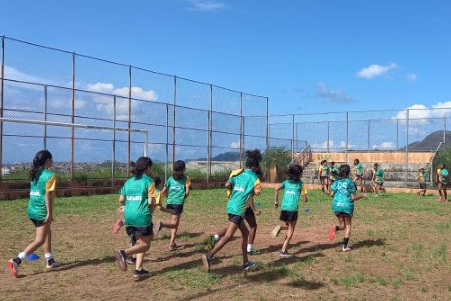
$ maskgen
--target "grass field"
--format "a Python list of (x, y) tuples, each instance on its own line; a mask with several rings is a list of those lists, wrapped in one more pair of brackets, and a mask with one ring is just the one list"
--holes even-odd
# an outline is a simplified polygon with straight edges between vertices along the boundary
[[(342, 233), (338, 233), (334, 242), (327, 239), (328, 229), (337, 222), (330, 210), (331, 198), (316, 191), (309, 191), (309, 202), (301, 205), (299, 219), (290, 250), (296, 256), (285, 260), (278, 257), (284, 234), (274, 239), (269, 234), (278, 222), (279, 211), (273, 208), (273, 189), (265, 189), (255, 202), (261, 203), (262, 215), (256, 218), (259, 224), (255, 247), (263, 252), (250, 258), (259, 262), (260, 270), (247, 273), (242, 273), (239, 236), (218, 253), (209, 274), (204, 273), (201, 266), (201, 254), (205, 253), (204, 238), (227, 224), (225, 190), (194, 190), (185, 205), (177, 241), (182, 248), (175, 252), (168, 251), (168, 231), (163, 230), (158, 239), (153, 242), (144, 264), (151, 273), (151, 277), (139, 282), (132, 282), (132, 269), (126, 272), (119, 271), (112, 250), (127, 246), (125, 230), (116, 235), (111, 233), (112, 223), (119, 217), (116, 213), (118, 195), (58, 198), (55, 203), (55, 221), (52, 225), (55, 258), (65, 264), (59, 270), (45, 273), (42, 248), (36, 252), (42, 259), (23, 263), (20, 268), (21, 279), (12, 278), (6, 261), (17, 255), (34, 237), (34, 227), (26, 216), (26, 200), (0, 201), (0, 228), (1, 272), (0, 299), (19, 300), (208, 300), (290, 300), (305, 298), (311, 300), (451, 300), (451, 204), (438, 203), (435, 194), (420, 198), (415, 195), (389, 193), (378, 197), (373, 196), (357, 202), (350, 245), (352, 252), (344, 253), (340, 251)], [(169, 219), (164, 213), (157, 211), (154, 220)]]

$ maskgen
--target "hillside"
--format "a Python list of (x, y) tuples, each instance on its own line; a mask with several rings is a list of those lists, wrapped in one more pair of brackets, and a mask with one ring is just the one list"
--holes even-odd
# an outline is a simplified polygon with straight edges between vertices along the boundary
[[(441, 142), (443, 142), (444, 138), (444, 132), (442, 131), (435, 131), (424, 138), (423, 140), (410, 143), (408, 146), (408, 150), (413, 151), (435, 151)], [(451, 131), (446, 131), (445, 134), (446, 143), (447, 145), (451, 144)], [(405, 150), (405, 147), (404, 147), (399, 150)], [(443, 143), (440, 147), (444, 147)]]

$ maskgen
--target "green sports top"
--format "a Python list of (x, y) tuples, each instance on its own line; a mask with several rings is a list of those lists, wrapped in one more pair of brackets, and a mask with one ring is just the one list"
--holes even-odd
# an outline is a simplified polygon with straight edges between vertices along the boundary
[(325, 165), (321, 165), (319, 168), (319, 170), (320, 176), (324, 177), (328, 177), (329, 176), (330, 168), (327, 164)]
[(362, 163), (358, 163), (356, 166), (356, 171), (357, 175), (363, 175), (363, 165)]
[(56, 188), (56, 178), (53, 172), (52, 172), (47, 169), (39, 169), (34, 180), (30, 182), (30, 194), (29, 201), (27, 209), (27, 213), (28, 217), (40, 221), (44, 221), (47, 216), (47, 208), (45, 200), (45, 192), (54, 192)]
[(227, 204), (227, 213), (236, 215), (243, 216), (246, 206), (249, 200), (252, 193), (259, 194), (261, 189), (260, 185), (260, 181), (257, 176), (255, 172), (250, 169), (245, 169), (244, 171), (240, 172), (233, 171), (228, 181), (232, 186), (231, 190), (231, 194), (229, 200)]
[(440, 170), (440, 181), (445, 184), (447, 184), (449, 181), (448, 174), (448, 170), (444, 168)]
[(384, 182), (383, 178), (384, 174), (383, 170), (379, 168), (375, 172), (375, 178), (376, 176), (375, 182), (381, 184)]
[(304, 184), (302, 180), (296, 181), (286, 180), (280, 184), (284, 191), (283, 197), (281, 205), (281, 210), (292, 211), (298, 211), (300, 197), (302, 191), (302, 195), (307, 194), (304, 188)]
[(180, 179), (176, 179), (171, 176), (168, 179), (165, 183), (165, 187), (166, 187), (168, 191), (167, 204), (176, 205), (182, 205), (184, 204), (187, 187), (191, 186), (190, 178), (186, 176), (184, 176)]
[(133, 176), (126, 181), (120, 191), (120, 195), (125, 196), (124, 211), (125, 224), (128, 226), (139, 227), (147, 227), (151, 225), (152, 221), (152, 214), (149, 207), (148, 197), (154, 197), (155, 191), (155, 184), (152, 178), (146, 175), (141, 175), (139, 176)]
[(338, 172), (339, 174), (339, 171), (337, 167), (335, 166), (333, 167), (332, 167), (329, 176), (330, 174), (330, 178), (331, 180), (335, 180), (339, 179)]
[(353, 214), (354, 210), (354, 203), (351, 197), (352, 194), (356, 194), (355, 185), (349, 178), (343, 178), (345, 179), (340, 179), (336, 181), (332, 184), (331, 190), (335, 193), (332, 204), (332, 211), (337, 212), (343, 212), (349, 214)]

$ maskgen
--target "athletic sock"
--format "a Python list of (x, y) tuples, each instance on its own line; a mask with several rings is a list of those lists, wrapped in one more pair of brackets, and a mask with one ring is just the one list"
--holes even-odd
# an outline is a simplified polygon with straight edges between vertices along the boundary
[(343, 246), (346, 248), (348, 246), (349, 238), (344, 238), (343, 241)]
[(215, 241), (219, 241), (220, 238), (218, 234), (215, 234), (214, 237)]
[(27, 258), (27, 254), (23, 252), (21, 252), (20, 254), (19, 252), (17, 259), (18, 257), (21, 261), (26, 259)]
[(247, 247), (247, 252), (251, 252), (252, 250), (252, 244), (248, 244)]

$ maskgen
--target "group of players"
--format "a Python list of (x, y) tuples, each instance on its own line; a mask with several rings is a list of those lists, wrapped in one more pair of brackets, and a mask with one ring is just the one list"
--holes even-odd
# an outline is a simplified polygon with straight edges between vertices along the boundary
[[(125, 216), (113, 225), (113, 233), (117, 233), (123, 225), (130, 238), (130, 247), (115, 251), (118, 266), (123, 271), (127, 271), (127, 264), (134, 264), (133, 280), (139, 280), (149, 276), (149, 272), (143, 268), (144, 253), (149, 250), (151, 242), (163, 227), (171, 230), (169, 249), (174, 252), (178, 247), (175, 241), (185, 200), (190, 194), (190, 179), (185, 174), (185, 162), (179, 160), (174, 163), (172, 176), (167, 179), (161, 192), (159, 188), (161, 179), (152, 172), (152, 160), (147, 157), (141, 157), (133, 164), (132, 175), (119, 191), (119, 201), (121, 205), (118, 211)], [(207, 238), (208, 253), (202, 255), (202, 265), (206, 273), (210, 271), (213, 258), (231, 239), (238, 229), (242, 234), (241, 249), (243, 260), (243, 270), (248, 271), (258, 267), (258, 263), (248, 259), (248, 255), (259, 254), (253, 247), (257, 226), (255, 215), (260, 215), (261, 211), (255, 209), (254, 196), (261, 193), (261, 166), (262, 156), (259, 149), (246, 151), (245, 169), (234, 170), (225, 184), (228, 196), (227, 208), (228, 222), (226, 227)], [(56, 184), (56, 175), (48, 169), (53, 165), (52, 155), (49, 151), (43, 150), (38, 152), (33, 160), (33, 166), (30, 172), (30, 195), (27, 211), (28, 216), (35, 226), (36, 232), (35, 240), (14, 258), (8, 261), (12, 275), (17, 277), (20, 264), (39, 247), (43, 246), (46, 260), (46, 270), (52, 270), (60, 265), (53, 258), (50, 224), (53, 220), (53, 201)], [(366, 197), (364, 182), (365, 169), (358, 159), (354, 159), (355, 177), (350, 179), (351, 167), (346, 164), (336, 167), (334, 162), (321, 161), (318, 176), (321, 183), (323, 193), (329, 194), (333, 197), (332, 210), (338, 219), (338, 225), (331, 227), (329, 233), (329, 239), (333, 240), (337, 231), (344, 231), (342, 252), (350, 252), (349, 243), (355, 201)], [(285, 225), (277, 225), (271, 234), (274, 238), (283, 230), (287, 231), (279, 256), (284, 258), (294, 256), (287, 251), (298, 220), (299, 200), (308, 201), (306, 188), (302, 179), (303, 167), (293, 163), (286, 169), (286, 180), (276, 186), (274, 191), (274, 208), (279, 207), (279, 192), (283, 190), (280, 219)], [(443, 162), (436, 172), (440, 196), (439, 201), (448, 202), (446, 189), (448, 184), (448, 172)], [(376, 162), (373, 166), (372, 180), (376, 194), (383, 190), (384, 172)], [(171, 215), (169, 222), (152, 223), (153, 210), (161, 210)], [(426, 181), (429, 175), (421, 168), (417, 178), (420, 184), (418, 195), (426, 195)], [(163, 207), (161, 200), (163, 194), (167, 199), (167, 206)], [(357, 195), (358, 185), (363, 193)], [(244, 220), (251, 226), (249, 231)]]

